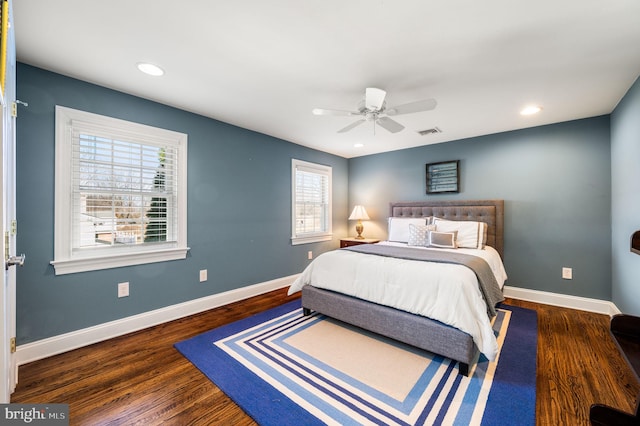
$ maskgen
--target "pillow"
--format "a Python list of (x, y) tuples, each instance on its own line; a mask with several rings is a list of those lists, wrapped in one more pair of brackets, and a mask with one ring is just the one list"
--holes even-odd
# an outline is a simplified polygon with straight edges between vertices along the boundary
[(409, 224), (409, 231), (408, 246), (429, 246), (429, 231), (435, 231), (435, 225), (421, 225)]
[(446, 248), (457, 248), (456, 240), (457, 236), (457, 231), (447, 232), (429, 231), (429, 247)]
[(487, 225), (485, 222), (469, 221), (452, 221), (438, 218), (434, 218), (434, 223), (438, 232), (450, 232), (457, 231), (457, 244), (459, 248), (466, 248), (483, 249), (486, 243), (487, 237)]
[(396, 242), (408, 243), (409, 237), (409, 224), (420, 225), (427, 225), (426, 218), (402, 218), (390, 217), (388, 221), (388, 240)]

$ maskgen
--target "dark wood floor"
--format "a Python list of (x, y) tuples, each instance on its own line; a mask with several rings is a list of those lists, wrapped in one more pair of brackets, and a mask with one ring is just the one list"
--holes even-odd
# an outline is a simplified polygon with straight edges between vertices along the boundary
[[(133, 425), (137, 424), (202, 425), (222, 424), (249, 425), (256, 424), (188, 361), (173, 348), (174, 343), (278, 305), (288, 300), (283, 289), (261, 296), (35, 362), (20, 367), (18, 388), (11, 398), (14, 403), (69, 403), (72, 425)], [(608, 316), (509, 299), (509, 304), (537, 310), (539, 330), (537, 372), (537, 425), (588, 425), (588, 410), (591, 403), (604, 403), (631, 412), (640, 387), (608, 335)]]

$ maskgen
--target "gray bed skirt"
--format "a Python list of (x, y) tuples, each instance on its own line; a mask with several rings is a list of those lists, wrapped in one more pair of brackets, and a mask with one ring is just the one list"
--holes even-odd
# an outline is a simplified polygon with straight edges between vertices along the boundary
[(469, 372), (469, 367), (476, 359), (478, 350), (470, 335), (455, 328), (438, 321), (342, 294), (307, 285), (302, 290), (302, 305), (305, 315), (309, 315), (313, 310), (333, 318), (394, 339), (433, 353), (452, 359), (459, 362), (459, 373), (466, 376)]

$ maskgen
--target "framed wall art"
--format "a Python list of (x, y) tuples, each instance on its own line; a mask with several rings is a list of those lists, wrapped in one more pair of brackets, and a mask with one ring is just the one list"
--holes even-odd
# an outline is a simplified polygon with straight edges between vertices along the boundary
[(459, 192), (459, 160), (455, 160), (453, 161), (449, 161), (426, 164), (426, 194), (447, 193), (455, 193)]

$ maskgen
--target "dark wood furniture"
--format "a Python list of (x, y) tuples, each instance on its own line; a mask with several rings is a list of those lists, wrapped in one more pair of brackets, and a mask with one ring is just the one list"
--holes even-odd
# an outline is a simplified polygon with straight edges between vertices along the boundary
[[(635, 374), (637, 379), (640, 380), (640, 317), (622, 314), (613, 316), (610, 323), (610, 332), (618, 348)], [(595, 404), (590, 407), (590, 421), (592, 425), (603, 426), (614, 425), (618, 426), (635, 425), (640, 425), (640, 394), (636, 399), (636, 404), (635, 413), (631, 414), (603, 404)]]
[(369, 238), (359, 239), (358, 239), (354, 237), (352, 238), (344, 238), (340, 240), (340, 248), (342, 248), (363, 244), (372, 244), (380, 242), (380, 240), (378, 239), (367, 239)]
[(637, 231), (632, 234), (631, 243), (631, 251), (637, 254), (640, 254), (640, 231)]

